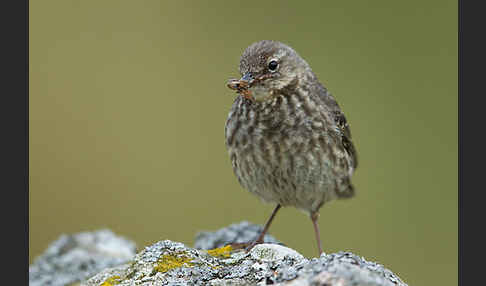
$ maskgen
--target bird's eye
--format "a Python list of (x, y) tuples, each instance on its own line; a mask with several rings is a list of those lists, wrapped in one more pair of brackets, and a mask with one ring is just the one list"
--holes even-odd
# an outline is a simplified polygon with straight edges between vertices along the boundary
[(271, 60), (268, 64), (268, 68), (270, 71), (274, 71), (276, 70), (278, 66), (278, 62), (275, 60)]

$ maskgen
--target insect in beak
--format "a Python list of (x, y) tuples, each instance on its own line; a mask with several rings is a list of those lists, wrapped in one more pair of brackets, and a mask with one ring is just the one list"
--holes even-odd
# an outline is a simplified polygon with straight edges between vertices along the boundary
[(245, 73), (241, 79), (230, 79), (227, 84), (227, 87), (233, 90), (236, 90), (237, 93), (244, 97), (248, 99), (253, 100), (253, 98), (249, 89), (254, 81), (254, 79), (251, 73), (247, 72), (248, 73)]

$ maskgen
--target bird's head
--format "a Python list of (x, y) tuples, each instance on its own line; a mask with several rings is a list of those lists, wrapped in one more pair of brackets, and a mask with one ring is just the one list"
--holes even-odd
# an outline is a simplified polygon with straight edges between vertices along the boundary
[(263, 101), (270, 98), (279, 91), (290, 86), (296, 85), (301, 77), (307, 73), (311, 72), (308, 65), (293, 49), (286, 45), (276, 41), (264, 40), (252, 44), (247, 48), (241, 56), (239, 70), (242, 77), (239, 79), (229, 79), (227, 86), (231, 89), (236, 90), (240, 95), (252, 100)]

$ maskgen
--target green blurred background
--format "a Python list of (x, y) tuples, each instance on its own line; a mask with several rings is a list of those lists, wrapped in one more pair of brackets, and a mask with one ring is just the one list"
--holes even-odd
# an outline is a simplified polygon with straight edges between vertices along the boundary
[[(170, 239), (192, 245), (196, 231), (213, 230), (244, 220), (263, 224), (273, 209), (240, 187), (233, 173), (224, 143), (224, 124), (235, 94), (224, 86), (228, 78), (238, 76), (239, 56), (250, 43), (263, 39), (274, 39), (287, 43), (309, 62), (314, 71), (335, 96), (348, 118), (361, 162), (353, 180), (358, 192), (354, 199), (334, 202), (322, 207), (320, 223), (325, 253), (348, 250), (385, 265), (411, 285), (457, 285), (457, 157), (457, 1), (408, 1), (210, 1), (30, 1), (30, 149), (29, 244), (31, 261), (62, 233), (71, 233), (108, 227), (117, 233), (135, 240), (140, 247), (162, 239)], [(269, 232), (308, 257), (317, 253), (310, 219), (297, 209), (285, 208), (279, 214)]]

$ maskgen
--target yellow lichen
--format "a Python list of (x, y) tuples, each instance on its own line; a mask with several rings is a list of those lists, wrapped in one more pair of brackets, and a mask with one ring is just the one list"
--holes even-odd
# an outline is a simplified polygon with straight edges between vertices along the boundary
[(153, 269), (159, 272), (166, 272), (172, 269), (184, 266), (192, 267), (194, 264), (190, 262), (193, 259), (184, 255), (172, 255), (166, 254), (161, 257), (157, 262), (157, 265)]
[(229, 258), (230, 256), (230, 252), (234, 249), (232, 249), (231, 245), (228, 245), (223, 247), (212, 249), (207, 251), (209, 255), (220, 258)]
[(121, 281), (121, 277), (119, 276), (112, 276), (104, 281), (100, 286), (111, 286), (119, 284)]

